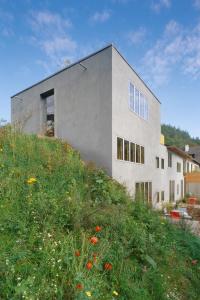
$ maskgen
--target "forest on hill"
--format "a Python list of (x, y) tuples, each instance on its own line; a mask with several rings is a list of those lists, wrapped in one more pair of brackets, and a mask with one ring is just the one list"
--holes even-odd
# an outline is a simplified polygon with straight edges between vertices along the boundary
[(173, 145), (181, 148), (185, 148), (183, 147), (188, 144), (188, 145), (192, 146), (196, 145), (200, 145), (200, 138), (198, 137), (195, 138), (193, 137), (186, 131), (167, 124), (162, 124), (161, 130), (163, 135), (165, 136), (165, 144), (168, 145)]

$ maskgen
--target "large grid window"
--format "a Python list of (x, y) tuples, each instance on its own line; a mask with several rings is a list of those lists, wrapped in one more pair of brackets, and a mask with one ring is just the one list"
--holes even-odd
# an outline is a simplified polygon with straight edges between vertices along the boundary
[(135, 185), (135, 197), (146, 201), (150, 204), (152, 203), (152, 182), (136, 182)]
[(148, 120), (148, 113), (149, 115), (148, 106), (148, 102), (144, 95), (130, 82), (129, 87), (129, 106), (131, 110), (132, 111), (136, 113), (137, 115), (146, 120)]
[(144, 164), (145, 162), (145, 148), (142, 146), (121, 138), (117, 137), (117, 158), (118, 160), (122, 160), (139, 163)]
[(117, 159), (122, 160), (123, 160), (123, 139), (118, 137), (117, 140)]

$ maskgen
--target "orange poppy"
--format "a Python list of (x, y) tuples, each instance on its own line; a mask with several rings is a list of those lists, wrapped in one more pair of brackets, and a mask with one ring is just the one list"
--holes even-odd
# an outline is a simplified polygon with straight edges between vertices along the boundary
[(75, 256), (78, 257), (81, 255), (79, 250), (76, 250), (75, 252)]
[(93, 266), (92, 262), (90, 261), (88, 262), (87, 262), (86, 266), (87, 270), (91, 270)]
[(112, 270), (112, 264), (108, 262), (107, 261), (104, 265), (104, 270), (110, 270), (108, 271)]
[(90, 238), (90, 242), (94, 245), (98, 243), (99, 239), (96, 237), (94, 236)]
[(76, 289), (81, 290), (83, 290), (83, 285), (80, 283), (79, 283), (76, 285)]
[(102, 229), (102, 227), (100, 226), (96, 226), (95, 229), (96, 232), (100, 232)]

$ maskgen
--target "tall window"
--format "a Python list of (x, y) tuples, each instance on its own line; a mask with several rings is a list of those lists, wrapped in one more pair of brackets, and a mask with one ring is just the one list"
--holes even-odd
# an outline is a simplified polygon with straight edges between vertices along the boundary
[(117, 159), (122, 160), (123, 160), (123, 139), (122, 139), (118, 137), (117, 140)]
[(172, 153), (170, 152), (168, 152), (168, 167), (172, 167)]
[(163, 191), (161, 191), (161, 200), (164, 201), (165, 199), (165, 192)]
[(125, 140), (124, 141), (124, 159), (125, 161), (129, 161), (129, 141)]
[(136, 163), (140, 163), (141, 162), (140, 155), (141, 154), (140, 151), (140, 146), (138, 145), (136, 145)]
[(135, 162), (135, 143), (132, 143), (131, 141), (130, 146), (130, 160), (131, 162)]

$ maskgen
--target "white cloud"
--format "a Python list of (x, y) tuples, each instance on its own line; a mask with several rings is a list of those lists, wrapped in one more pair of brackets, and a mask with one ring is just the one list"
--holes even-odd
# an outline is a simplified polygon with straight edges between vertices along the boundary
[(178, 70), (184, 74), (188, 74), (194, 78), (200, 77), (200, 23), (190, 30), (182, 27), (174, 21), (170, 21), (166, 26), (162, 37), (156, 41), (155, 45), (148, 50), (142, 60), (143, 67), (142, 71), (146, 80), (150, 81), (152, 85), (158, 86), (164, 84), (168, 82), (172, 73), (175, 69)]
[(69, 30), (72, 25), (69, 19), (64, 18), (60, 14), (54, 13), (47, 11), (37, 11), (31, 13), (31, 17), (29, 21), (31, 25), (31, 27), (33, 34), (31, 38), (32, 44), (39, 46), (41, 50), (45, 53), (47, 58), (50, 62), (52, 66), (59, 66), (63, 65), (63, 60), (68, 59), (73, 60), (73, 54), (78, 45), (76, 43), (69, 34)]
[(9, 37), (14, 35), (13, 26), (14, 16), (10, 12), (3, 10), (0, 9), (0, 35), (2, 35), (4, 37)]
[(154, 0), (151, 6), (152, 9), (157, 13), (159, 13), (162, 8), (169, 8), (171, 5), (171, 0)]
[(146, 34), (146, 29), (142, 27), (141, 26), (138, 30), (132, 31), (128, 34), (128, 39), (130, 42), (130, 43), (135, 45), (141, 43), (143, 41)]
[(94, 22), (98, 22), (102, 23), (108, 20), (111, 16), (111, 12), (107, 10), (105, 10), (101, 12), (95, 12), (94, 15), (93, 14), (90, 18), (90, 21)]
[(200, 0), (193, 0), (193, 4), (195, 8), (200, 9)]

